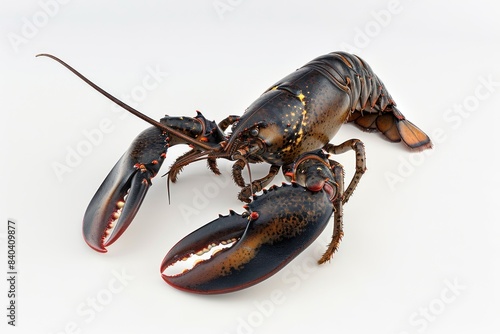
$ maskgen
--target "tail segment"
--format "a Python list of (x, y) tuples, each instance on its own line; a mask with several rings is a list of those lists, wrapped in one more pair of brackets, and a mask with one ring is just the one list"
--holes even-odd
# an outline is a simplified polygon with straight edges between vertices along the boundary
[(347, 122), (353, 122), (365, 131), (379, 131), (386, 136), (387, 139), (392, 142), (398, 142), (403, 141), (410, 149), (419, 151), (433, 147), (429, 137), (420, 129), (415, 125), (409, 121), (401, 114), (397, 108), (393, 105), (390, 108), (378, 113), (371, 113), (366, 111), (362, 112), (357, 110), (350, 114)]

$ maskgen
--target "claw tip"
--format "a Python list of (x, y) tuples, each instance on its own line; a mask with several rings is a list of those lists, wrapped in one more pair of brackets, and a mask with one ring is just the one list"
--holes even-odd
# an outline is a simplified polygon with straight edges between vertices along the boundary
[(87, 245), (94, 250), (101, 253), (106, 253), (107, 251), (107, 249), (102, 245), (95, 245), (88, 242), (87, 241)]

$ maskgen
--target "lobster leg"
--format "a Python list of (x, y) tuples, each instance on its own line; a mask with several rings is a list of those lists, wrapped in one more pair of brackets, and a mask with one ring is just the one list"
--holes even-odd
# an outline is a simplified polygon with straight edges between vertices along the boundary
[(245, 181), (241, 173), (243, 169), (247, 164), (247, 162), (241, 159), (239, 159), (233, 164), (232, 169), (232, 176), (234, 181), (239, 187), (244, 188), (246, 185)]
[(259, 179), (251, 181), (251, 184), (246, 184), (241, 172), (246, 165), (248, 169), (249, 162), (256, 163), (263, 161), (255, 156), (248, 160), (242, 157), (244, 156), (253, 154), (252, 150), (257, 150), (261, 148), (259, 144), (251, 148), (247, 147), (239, 150), (232, 156), (237, 158), (232, 167), (232, 176), (235, 183), (242, 188), (242, 189), (238, 195), (239, 200), (249, 203), (252, 194), (260, 191), (272, 181), (279, 171), (281, 166), (276, 164), (272, 164), (267, 175)]
[(341, 154), (346, 152), (350, 150), (354, 150), (356, 157), (356, 170), (354, 175), (347, 189), (344, 194), (343, 199), (343, 203), (347, 202), (360, 180), (362, 176), (366, 170), (366, 157), (363, 142), (357, 139), (352, 139), (338, 145), (328, 144), (323, 148), (327, 151), (332, 154)]
[(236, 122), (240, 119), (240, 116), (232, 115), (231, 115), (227, 117), (220, 122), (218, 123), (218, 127), (223, 131), (225, 131), (228, 127)]
[(318, 262), (320, 265), (331, 259), (333, 255), (337, 250), (344, 234), (343, 229), (343, 203), (345, 203), (345, 197), (343, 179), (344, 171), (342, 166), (338, 162), (329, 160), (332, 167), (334, 181), (337, 186), (339, 193), (337, 197), (333, 200), (334, 212), (334, 223), (332, 239), (326, 251)]
[(252, 195), (260, 191), (265, 187), (270, 184), (270, 183), (278, 173), (281, 167), (277, 165), (271, 165), (271, 166), (267, 175), (260, 179), (252, 181), (251, 185), (245, 185), (238, 195), (238, 199), (244, 202), (249, 202)]

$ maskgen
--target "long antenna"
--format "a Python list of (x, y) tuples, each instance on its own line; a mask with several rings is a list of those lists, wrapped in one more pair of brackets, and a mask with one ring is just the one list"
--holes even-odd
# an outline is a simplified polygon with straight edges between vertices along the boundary
[(250, 164), (245, 159), (247, 169), (248, 171), (249, 179), (249, 183), (251, 195), (250, 197), (251, 201), (253, 201), (253, 197), (254, 193), (253, 188), (253, 183), (252, 176), (250, 168)]
[(75, 69), (57, 57), (50, 54), (37, 54), (36, 57), (42, 56), (51, 58), (58, 62), (68, 69), (93, 88), (116, 104), (128, 111), (134, 115), (151, 124), (167, 132), (171, 135), (177, 136), (177, 137), (182, 139), (189, 143), (206, 150), (213, 150), (213, 147), (202, 142), (192, 138), (153, 119), (144, 114), (125, 103), (107, 92), (98, 86), (88, 79)]

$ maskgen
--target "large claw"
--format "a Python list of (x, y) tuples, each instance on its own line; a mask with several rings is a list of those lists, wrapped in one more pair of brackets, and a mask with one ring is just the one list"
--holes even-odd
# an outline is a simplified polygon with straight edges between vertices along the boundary
[[(231, 292), (251, 286), (273, 275), (286, 265), (316, 239), (326, 226), (334, 210), (330, 195), (324, 190), (312, 191), (296, 184), (289, 185), (285, 184), (281, 187), (273, 187), (260, 196), (255, 196), (254, 201), (245, 207), (248, 211), (240, 215), (232, 212), (227, 216), (222, 216), (192, 233), (180, 241), (168, 252), (161, 265), (162, 278), (169, 284), (179, 289), (197, 293), (210, 294)], [(200, 255), (216, 248), (220, 244), (233, 242), (232, 245), (212, 254), (211, 258), (198, 261), (192, 268), (176, 273), (174, 268), (185, 259), (197, 253)]]
[[(106, 247), (110, 245), (117, 240), (130, 224), (138, 211), (151, 184), (151, 180), (158, 173), (165, 158), (168, 147), (178, 144), (186, 144), (183, 139), (152, 126), (139, 134), (129, 148), (112, 169), (92, 199), (86, 211), (83, 222), (83, 229), (84, 239), (90, 247), (99, 252), (106, 252)], [(216, 145), (224, 139), (224, 135), (214, 122), (209, 122), (199, 111), (196, 117), (174, 117), (166, 116), (161, 119), (161, 123), (168, 126), (176, 132), (210, 145)], [(177, 170), (169, 176), (175, 178), (179, 171)], [(189, 153), (197, 153), (196, 149), (192, 149)], [(216, 164), (212, 166), (216, 171)]]
[(83, 231), (84, 239), (90, 247), (99, 252), (106, 252), (106, 247), (110, 245), (117, 240), (130, 224), (138, 210), (151, 184), (151, 180), (158, 172), (166, 155), (168, 144), (168, 136), (156, 127), (151, 127), (142, 132), (134, 141), (110, 172), (101, 185), (92, 199), (85, 213), (83, 221)]

